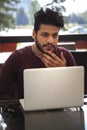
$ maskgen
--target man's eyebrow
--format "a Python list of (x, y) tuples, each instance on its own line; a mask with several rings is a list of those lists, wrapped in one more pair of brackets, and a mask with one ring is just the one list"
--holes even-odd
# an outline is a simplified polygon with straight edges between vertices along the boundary
[(54, 32), (53, 34), (58, 34), (58, 32)]
[[(46, 33), (49, 34), (49, 32), (41, 32), (42, 34)], [(58, 32), (54, 32), (53, 34), (58, 34)]]
[(41, 35), (49, 35), (49, 33), (47, 32), (41, 32)]
[(42, 32), (40, 33), (45, 33), (50, 34), (47, 32)]
[(58, 35), (58, 32), (56, 32), (51, 35)]

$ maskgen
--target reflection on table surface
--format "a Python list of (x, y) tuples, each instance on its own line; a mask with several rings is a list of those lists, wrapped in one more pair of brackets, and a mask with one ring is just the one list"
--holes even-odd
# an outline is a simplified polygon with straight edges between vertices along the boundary
[(25, 130), (31, 129), (32, 130), (36, 130), (37, 127), (37, 130), (59, 130), (57, 129), (62, 130), (84, 130), (84, 117), (83, 110), (79, 111), (78, 110), (74, 111), (70, 112), (72, 111), (66, 110), (67, 111), (59, 110), (53, 110), (55, 111), (50, 111), (38, 112), (28, 113), (30, 114), (25, 113)]
[[(14, 127), (17, 130), (87, 130), (87, 125), (86, 127), (87, 121), (87, 105), (84, 105), (81, 109), (71, 108), (64, 109), (48, 110), (40, 111), (24, 112), (22, 109), (19, 103), (18, 103), (10, 105), (4, 106), (3, 107), (1, 113), (2, 116), (5, 124), (6, 122), (6, 126), (7, 124), (6, 130), (14, 130)], [(2, 130), (1, 128), (0, 130)], [(5, 130), (4, 128), (3, 130)]]

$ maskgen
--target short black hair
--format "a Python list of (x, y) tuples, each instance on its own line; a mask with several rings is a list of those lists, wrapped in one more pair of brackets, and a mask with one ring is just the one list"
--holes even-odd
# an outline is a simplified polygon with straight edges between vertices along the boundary
[(34, 21), (35, 19), (34, 25), (34, 29), (36, 32), (40, 29), (40, 25), (42, 24), (51, 25), (58, 26), (56, 27), (63, 28), (64, 26), (64, 20), (63, 15), (59, 12), (49, 8), (42, 8), (34, 14)]

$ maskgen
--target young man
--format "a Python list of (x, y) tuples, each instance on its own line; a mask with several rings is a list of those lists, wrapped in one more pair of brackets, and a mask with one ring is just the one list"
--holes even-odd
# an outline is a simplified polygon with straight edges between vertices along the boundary
[(76, 65), (75, 61), (73, 57), (69, 51), (67, 49), (59, 47), (57, 45), (59, 37), (58, 35), (59, 33), (60, 27), (61, 29), (64, 25), (64, 22), (63, 17), (60, 13), (52, 10), (48, 8), (45, 8), (45, 11), (42, 7), (40, 10), (36, 12), (34, 16), (35, 20), (33, 33), (32, 34), (33, 39), (34, 37), (35, 44), (34, 44), (31, 46), (26, 47), (19, 50), (16, 50), (7, 60), (4, 64), (1, 72), (0, 79), (0, 99), (21, 98), (23, 98), (23, 70), (27, 68), (36, 68), (53, 67), (73, 66)]

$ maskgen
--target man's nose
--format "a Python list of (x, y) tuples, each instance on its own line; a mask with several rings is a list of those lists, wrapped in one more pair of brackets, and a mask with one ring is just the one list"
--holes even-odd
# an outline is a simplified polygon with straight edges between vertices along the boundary
[(51, 36), (49, 36), (47, 40), (47, 42), (52, 43), (54, 42), (54, 38)]

